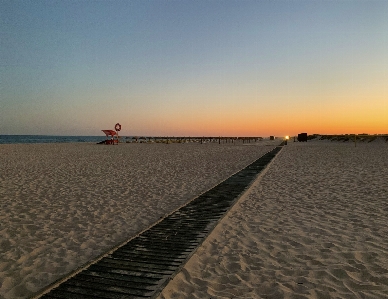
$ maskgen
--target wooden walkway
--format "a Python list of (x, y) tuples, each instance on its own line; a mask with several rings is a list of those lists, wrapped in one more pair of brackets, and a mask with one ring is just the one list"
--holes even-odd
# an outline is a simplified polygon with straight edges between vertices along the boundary
[(196, 198), (149, 229), (116, 250), (64, 282), (41, 297), (42, 299), (63, 298), (73, 299), (82, 298), (128, 299), (133, 298), (156, 298), (171, 278), (175, 276), (216, 225), (254, 180), (257, 176), (283, 147), (278, 146), (245, 168), (230, 177), (215, 187)]

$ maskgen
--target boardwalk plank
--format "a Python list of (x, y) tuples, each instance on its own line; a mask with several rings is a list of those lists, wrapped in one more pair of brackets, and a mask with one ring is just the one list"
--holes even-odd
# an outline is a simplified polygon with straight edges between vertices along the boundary
[(258, 175), (281, 149), (281, 147), (277, 147), (248, 166), (190, 202), (138, 236), (71, 278), (40, 298), (44, 299), (61, 298), (83, 299), (96, 298), (113, 299), (154, 298), (162, 289), (168, 281), (170, 277), (180, 269), (198, 246), (203, 242), (206, 237), (219, 221)]

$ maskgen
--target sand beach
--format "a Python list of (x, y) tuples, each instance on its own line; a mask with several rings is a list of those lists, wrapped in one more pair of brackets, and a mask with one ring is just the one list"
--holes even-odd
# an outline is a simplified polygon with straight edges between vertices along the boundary
[[(388, 184), (388, 144), (382, 140), (356, 143), (320, 140), (305, 143), (289, 142), (273, 160), (199, 248), (183, 268), (169, 283), (160, 295), (159, 299), (186, 298), (388, 298)], [(228, 177), (279, 144), (277, 140), (236, 145), (212, 143), (204, 144), (122, 144), (118, 146), (97, 145), (88, 143), (68, 144), (21, 144), (1, 145), (0, 204), (0, 298), (28, 298), (122, 242), (134, 236), (171, 212)]]
[(383, 139), (368, 143), (359, 142), (356, 148), (352, 142), (333, 142), (327, 140), (302, 143), (289, 142), (219, 224), (184, 267), (170, 282), (158, 299), (189, 298), (260, 298), (264, 299), (297, 298), (342, 298), (375, 299), (388, 298), (388, 144)]
[(120, 243), (134, 236), (171, 212), (257, 159), (281, 141), (260, 141), (242, 145), (212, 143), (200, 144), (196, 143), (182, 144), (121, 144), (117, 146), (96, 145), (91, 143), (53, 144), (5, 144), (0, 146), (0, 298), (12, 299), (17, 298), (27, 298), (37, 293), (49, 284), (66, 275)]
[(0, 299), (289, 299), (388, 299), (388, 1), (258, 1), (101, 1), (0, 0), (1, 31), (0, 41)]

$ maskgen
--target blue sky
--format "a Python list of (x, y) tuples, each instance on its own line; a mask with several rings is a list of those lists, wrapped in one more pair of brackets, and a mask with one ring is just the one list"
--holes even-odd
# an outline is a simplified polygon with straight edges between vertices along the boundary
[(296, 134), (300, 131), (319, 133), (384, 133), (388, 132), (388, 1), (6, 1), (0, 0), (1, 35), (0, 56), (0, 134), (100, 135), (102, 129), (112, 129), (116, 122), (122, 123), (124, 135), (219, 135), (256, 136)]

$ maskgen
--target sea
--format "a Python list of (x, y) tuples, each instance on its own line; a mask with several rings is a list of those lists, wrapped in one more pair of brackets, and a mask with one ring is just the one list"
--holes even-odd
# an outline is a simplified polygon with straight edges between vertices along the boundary
[(39, 135), (0, 135), (0, 144), (8, 144), (31, 143), (63, 143), (86, 142), (93, 142), (97, 143), (106, 139), (106, 136), (61, 136)]

